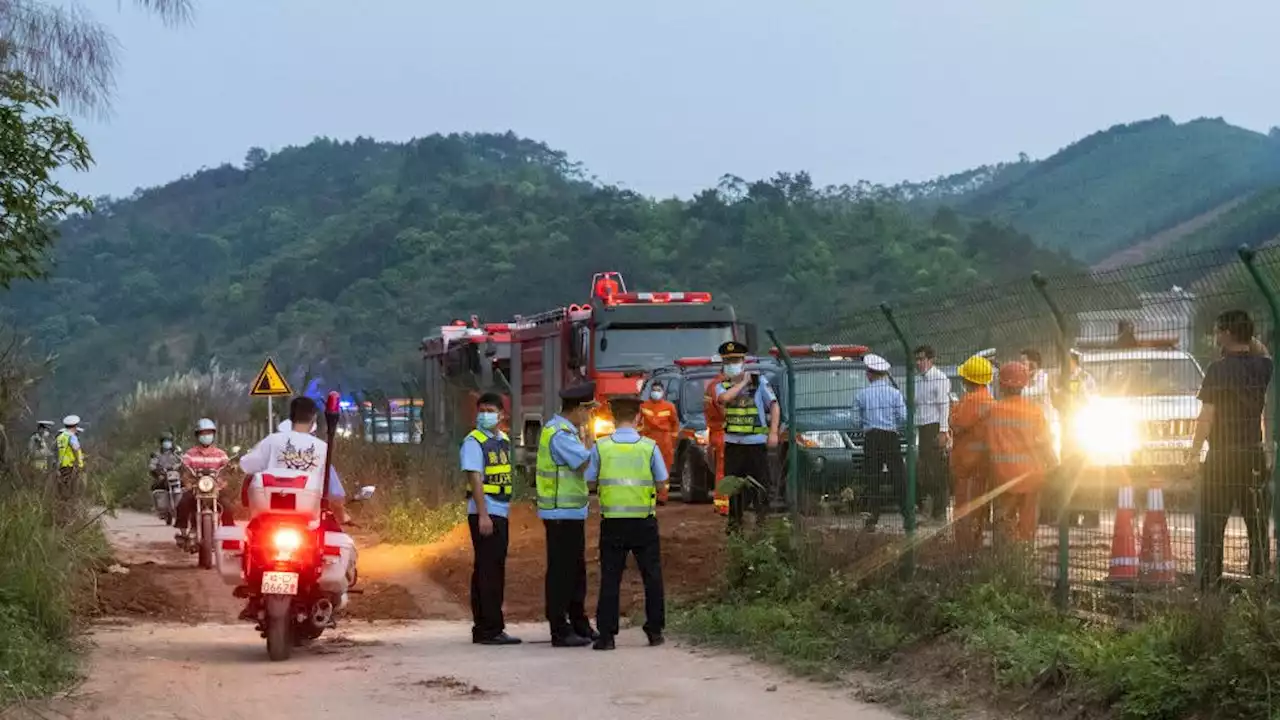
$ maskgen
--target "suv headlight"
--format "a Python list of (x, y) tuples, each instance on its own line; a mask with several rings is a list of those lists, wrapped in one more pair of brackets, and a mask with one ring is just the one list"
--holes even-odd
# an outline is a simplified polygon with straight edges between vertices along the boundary
[(1097, 462), (1123, 462), (1141, 446), (1139, 422), (1131, 406), (1126, 403), (1095, 401), (1081, 409), (1072, 420), (1075, 438), (1090, 460)]
[(593, 420), (593, 432), (596, 437), (602, 437), (610, 435), (614, 432), (615, 428), (614, 424), (609, 418), (598, 417)]
[(799, 433), (796, 437), (796, 441), (801, 447), (810, 448), (833, 449), (839, 449), (845, 447), (843, 439), (838, 431), (809, 431)]

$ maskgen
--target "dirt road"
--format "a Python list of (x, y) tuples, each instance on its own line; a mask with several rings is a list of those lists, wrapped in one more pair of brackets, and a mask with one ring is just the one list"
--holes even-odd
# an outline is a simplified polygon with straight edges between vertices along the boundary
[[(352, 620), (284, 663), (267, 662), (263, 642), (247, 625), (231, 622), (239, 607), (213, 572), (196, 570), (193, 558), (175, 550), (170, 529), (145, 514), (123, 513), (107, 521), (108, 535), (130, 573), (103, 576), (97, 613), (102, 616), (88, 636), (93, 646), (88, 680), (32, 717), (84, 720), (147, 719), (352, 718), (386, 720), (430, 715), (434, 718), (519, 718), (523, 720), (725, 718), (744, 720), (804, 717), (808, 720), (891, 720), (897, 716), (851, 699), (847, 691), (794, 681), (739, 657), (693, 653), (673, 645), (648, 649), (639, 630), (624, 631), (616, 653), (550, 648), (543, 625), (516, 625), (511, 630), (532, 641), (520, 647), (490, 648), (471, 645), (464, 610), (413, 561), (421, 555), (403, 548), (372, 547), (361, 551), (361, 571), (388, 601), (378, 605), (363, 597), (352, 600), (355, 615), (460, 618), (367, 622)], [(175, 601), (188, 606), (180, 611), (166, 605)]]

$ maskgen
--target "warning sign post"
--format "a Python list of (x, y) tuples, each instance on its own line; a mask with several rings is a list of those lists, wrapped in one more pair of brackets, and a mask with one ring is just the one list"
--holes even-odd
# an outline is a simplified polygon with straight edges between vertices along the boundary
[(274, 407), (272, 399), (277, 396), (288, 396), (294, 394), (288, 383), (271, 358), (267, 358), (262, 368), (256, 377), (250, 388), (250, 396), (267, 397), (268, 401), (268, 425), (267, 434), (275, 433)]

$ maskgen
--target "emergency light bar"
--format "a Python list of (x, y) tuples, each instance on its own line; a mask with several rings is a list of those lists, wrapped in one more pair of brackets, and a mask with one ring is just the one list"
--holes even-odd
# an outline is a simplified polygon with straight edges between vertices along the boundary
[[(807, 346), (786, 346), (787, 353), (794, 357), (801, 357), (823, 355), (859, 358), (867, 355), (870, 351), (868, 347), (860, 345), (824, 345), (815, 343)], [(778, 356), (778, 349), (775, 347), (770, 349), (770, 355)]]
[(639, 292), (637, 293), (619, 293), (606, 298), (606, 302), (611, 305), (634, 304), (696, 303), (711, 303), (712, 297), (709, 292)]

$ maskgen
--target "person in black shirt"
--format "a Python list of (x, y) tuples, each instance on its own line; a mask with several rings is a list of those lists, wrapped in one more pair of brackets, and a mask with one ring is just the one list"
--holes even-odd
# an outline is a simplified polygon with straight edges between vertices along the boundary
[(1206, 588), (1220, 583), (1223, 568), (1223, 537), (1231, 512), (1237, 508), (1244, 517), (1249, 544), (1249, 573), (1254, 576), (1265, 576), (1269, 549), (1268, 534), (1270, 504), (1267, 467), (1270, 459), (1264, 445), (1264, 412), (1272, 368), (1271, 360), (1253, 351), (1254, 324), (1248, 313), (1242, 310), (1228, 310), (1218, 316), (1215, 326), (1215, 340), (1222, 350), (1222, 357), (1208, 367), (1198, 397), (1202, 404), (1187, 462), (1191, 469), (1198, 467), (1201, 448), (1206, 440), (1209, 448), (1203, 465), (1201, 498), (1204, 562), (1200, 581)]

